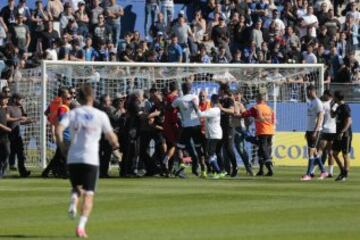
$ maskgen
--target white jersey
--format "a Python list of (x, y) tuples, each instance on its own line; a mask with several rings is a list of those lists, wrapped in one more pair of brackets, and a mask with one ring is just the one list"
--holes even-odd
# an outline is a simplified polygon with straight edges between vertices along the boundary
[(98, 166), (99, 164), (99, 142), (102, 133), (108, 133), (112, 131), (112, 128), (108, 116), (103, 112), (93, 107), (87, 106), (81, 106), (72, 110), (64, 116), (60, 122), (65, 128), (70, 127), (71, 135), (71, 145), (68, 154), (67, 163), (70, 164), (80, 163)]
[[(322, 132), (325, 133), (336, 133), (336, 118), (332, 118), (331, 115), (331, 100), (328, 101), (324, 102), (323, 103), (324, 115), (324, 119)], [(337, 105), (333, 107), (336, 108), (337, 106)], [(335, 110), (334, 108), (333, 110)]]
[(177, 108), (180, 110), (181, 119), (182, 125), (182, 127), (190, 127), (199, 126), (200, 124), (200, 120), (192, 105), (193, 100), (196, 105), (199, 105), (199, 101), (198, 96), (197, 96), (193, 94), (188, 94), (181, 97), (179, 97), (172, 103), (172, 107)]
[[(315, 99), (307, 101), (307, 126), (306, 130), (309, 131), (314, 131), (316, 127), (318, 115), (319, 113), (323, 112), (323, 106), (319, 98), (315, 98)], [(321, 130), (321, 126), (320, 129), (318, 130)]]
[(161, 5), (165, 7), (173, 7), (174, 5), (174, 0), (161, 0)]
[(222, 129), (220, 124), (221, 118), (221, 110), (217, 107), (213, 107), (215, 108), (211, 108), (203, 112), (200, 112), (198, 113), (200, 117), (202, 117), (206, 118), (206, 134), (205, 134), (207, 139), (222, 139), (223, 134)]

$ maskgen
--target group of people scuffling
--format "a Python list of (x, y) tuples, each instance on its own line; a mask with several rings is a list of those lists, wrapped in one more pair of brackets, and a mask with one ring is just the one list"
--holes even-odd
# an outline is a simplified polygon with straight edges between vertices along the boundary
[[(228, 84), (220, 82), (218, 93), (212, 95), (208, 98), (207, 92), (202, 90), (199, 95), (192, 94), (193, 88), (190, 82), (182, 83), (180, 92), (177, 82), (169, 83), (168, 89), (160, 90), (152, 87), (147, 93), (138, 89), (126, 95), (119, 96), (113, 100), (109, 95), (102, 95), (95, 106), (107, 114), (113, 127), (119, 138), (122, 160), (119, 164), (121, 177), (138, 177), (159, 175), (165, 177), (185, 177), (185, 165), (184, 160), (191, 157), (192, 173), (197, 176), (203, 177), (222, 178), (226, 176), (237, 177), (239, 168), (236, 158), (235, 150), (242, 159), (247, 174), (254, 176), (250, 158), (245, 145), (247, 141), (257, 145), (260, 170), (256, 175), (261, 176), (265, 175), (270, 176), (274, 175), (271, 153), (275, 119), (273, 111), (266, 103), (264, 94), (259, 94), (256, 99), (256, 103), (251, 109), (246, 109), (244, 105), (241, 92), (231, 90)], [(51, 103), (46, 113), (50, 124), (55, 126), (57, 121), (61, 120), (62, 116), (72, 108), (76, 107), (76, 97), (65, 88), (61, 88), (58, 95)], [(109, 167), (112, 157), (112, 147), (103, 136), (100, 141), (99, 156), (100, 162), (99, 175), (103, 178), (109, 177)], [(48, 177), (51, 170), (55, 176), (66, 177), (65, 158), (58, 148), (53, 159), (43, 173), (42, 177)], [(248, 118), (255, 119), (256, 137), (248, 133), (249, 124)], [(64, 130), (64, 141), (70, 144), (71, 138), (69, 130)], [(267, 172), (263, 172), (266, 166)]]

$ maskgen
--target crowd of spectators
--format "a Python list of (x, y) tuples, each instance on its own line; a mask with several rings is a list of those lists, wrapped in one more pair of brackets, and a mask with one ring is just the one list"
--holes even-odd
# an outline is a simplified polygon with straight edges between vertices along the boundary
[(173, 0), (146, 0), (145, 6), (144, 38), (138, 31), (122, 33), (121, 22), (125, 20), (123, 7), (114, 0), (50, 0), (45, 4), (40, 0), (36, 0), (34, 9), (29, 8), (25, 0), (8, 0), (8, 5), (2, 7), (0, 14), (0, 59), (4, 60), (6, 66), (3, 70), (2, 77), (11, 80), (11, 71), (20, 68), (29, 68), (38, 65), (41, 59), (83, 61), (172, 62), (223, 63), (322, 63), (326, 65), (326, 80), (336, 82), (353, 82), (359, 80), (359, 63), (354, 56), (359, 47), (359, 29), (360, 16), (358, 0), (203, 0), (191, 1), (187, 7), (193, 11), (181, 11), (175, 17)]

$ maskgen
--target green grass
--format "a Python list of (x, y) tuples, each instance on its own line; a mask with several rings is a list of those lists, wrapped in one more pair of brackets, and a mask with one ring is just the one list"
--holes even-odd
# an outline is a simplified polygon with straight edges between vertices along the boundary
[[(332, 180), (305, 182), (300, 182), (299, 178), (305, 168), (289, 167), (276, 167), (277, 175), (272, 178), (259, 178), (241, 177), (240, 179), (206, 180), (191, 177), (185, 180), (152, 178), (140, 179), (121, 179), (117, 178), (100, 180), (95, 201), (95, 207), (87, 227), (91, 239), (115, 239), (132, 240), (143, 239), (200, 240), (277, 239), (301, 240), (308, 239), (360, 239), (360, 168), (353, 168), (349, 181), (337, 183)], [(67, 218), (67, 212), (69, 193), (69, 184), (67, 180), (34, 178), (26, 179), (7, 178), (0, 180), (0, 239), (73, 239), (76, 222)]]

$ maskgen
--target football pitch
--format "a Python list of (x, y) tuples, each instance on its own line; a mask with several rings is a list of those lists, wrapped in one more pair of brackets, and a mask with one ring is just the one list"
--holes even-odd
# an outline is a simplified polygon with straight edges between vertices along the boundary
[[(277, 239), (301, 240), (308, 239), (325, 240), (344, 239), (360, 239), (360, 168), (353, 168), (349, 180), (345, 182), (334, 182), (333, 178), (322, 181), (299, 182), (300, 175), (304, 172), (304, 168), (294, 167), (276, 167), (276, 177), (245, 177), (242, 170), (240, 179), (208, 180), (200, 179), (192, 176), (187, 179), (166, 179), (158, 178), (124, 179), (115, 178), (99, 180), (93, 213), (88, 222), (87, 229), (90, 239), (163, 240), (200, 240)], [(38, 177), (32, 177), (28, 179), (18, 179), (10, 177), (0, 180), (0, 239), (73, 239), (77, 220), (70, 220), (67, 215), (69, 195), (69, 180), (51, 179), (42, 179)]]

